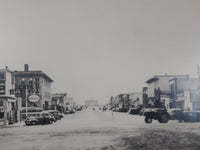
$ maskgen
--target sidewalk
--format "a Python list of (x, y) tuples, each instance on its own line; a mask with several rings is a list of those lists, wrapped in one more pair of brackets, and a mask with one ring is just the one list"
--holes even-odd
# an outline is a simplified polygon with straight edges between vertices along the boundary
[(16, 123), (9, 125), (7, 125), (3, 126), (5, 125), (0, 125), (0, 129), (3, 128), (7, 128), (18, 127), (22, 127), (26, 124), (23, 122), (24, 121)]

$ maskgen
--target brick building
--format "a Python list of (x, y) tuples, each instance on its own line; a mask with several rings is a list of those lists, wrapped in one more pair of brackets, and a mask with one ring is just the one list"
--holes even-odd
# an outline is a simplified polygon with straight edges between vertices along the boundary
[(38, 109), (47, 110), (51, 108), (51, 83), (54, 81), (42, 71), (33, 71), (29, 70), (29, 67), (26, 63), (24, 66), (24, 71), (14, 71), (13, 73), (15, 77), (15, 93), (18, 101), (21, 101), (21, 108), (19, 108), (22, 113), (21, 115), (22, 115), (28, 111), (30, 111), (27, 109)]

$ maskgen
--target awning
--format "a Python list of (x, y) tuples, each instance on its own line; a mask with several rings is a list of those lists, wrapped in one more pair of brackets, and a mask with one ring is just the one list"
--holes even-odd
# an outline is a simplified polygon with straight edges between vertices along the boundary
[(5, 98), (12, 99), (16, 99), (16, 97), (15, 96), (7, 95), (0, 95), (0, 98)]

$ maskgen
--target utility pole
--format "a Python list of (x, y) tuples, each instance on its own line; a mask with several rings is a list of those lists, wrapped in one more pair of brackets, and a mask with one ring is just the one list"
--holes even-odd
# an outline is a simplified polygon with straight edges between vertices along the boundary
[(200, 73), (199, 64), (197, 65), (198, 77), (198, 91), (200, 88)]
[(27, 85), (25, 85), (25, 93), (26, 97), (25, 95), (26, 99), (26, 118), (28, 115), (28, 96), (27, 98), (28, 94), (27, 89)]

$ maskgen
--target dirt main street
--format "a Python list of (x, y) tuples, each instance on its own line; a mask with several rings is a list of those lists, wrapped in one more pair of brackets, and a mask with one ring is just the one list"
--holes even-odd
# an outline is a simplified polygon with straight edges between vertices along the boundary
[(0, 129), (0, 142), (1, 150), (71, 150), (119, 150), (148, 149), (155, 150), (166, 149), (164, 150), (178, 149), (187, 150), (200, 149), (200, 123), (179, 123), (176, 121), (171, 121), (166, 124), (161, 124), (155, 121), (151, 124), (145, 124), (143, 116), (130, 115), (126, 113), (113, 113), (110, 111), (105, 112), (88, 110), (85, 110), (71, 115), (65, 115), (63, 119), (51, 125), (25, 126), (15, 126), (3, 128)]

